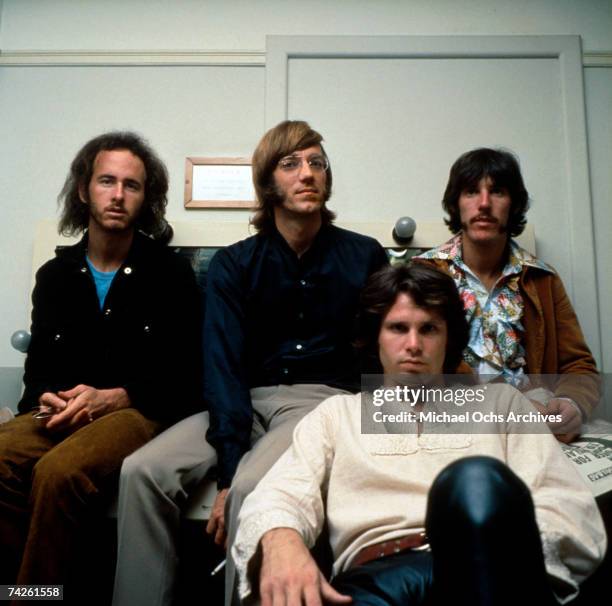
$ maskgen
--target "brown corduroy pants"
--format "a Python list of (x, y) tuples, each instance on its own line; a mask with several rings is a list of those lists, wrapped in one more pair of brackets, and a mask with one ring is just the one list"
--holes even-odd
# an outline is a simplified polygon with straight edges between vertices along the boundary
[(65, 584), (81, 558), (88, 557), (76, 547), (83, 543), (81, 533), (96, 515), (102, 515), (117, 486), (118, 475), (123, 459), (155, 436), (161, 428), (158, 423), (147, 419), (135, 409), (128, 408), (105, 415), (69, 435), (52, 434), (46, 431), (42, 422), (25, 413), (0, 426), (0, 547), (2, 563), (0, 570), (0, 583), (47, 584)]

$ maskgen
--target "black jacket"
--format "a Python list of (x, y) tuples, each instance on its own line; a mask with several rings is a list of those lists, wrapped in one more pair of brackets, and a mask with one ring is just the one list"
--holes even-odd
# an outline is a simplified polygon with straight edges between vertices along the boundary
[(188, 262), (146, 236), (137, 233), (127, 257), (114, 278), (101, 310), (94, 281), (86, 262), (87, 235), (76, 245), (58, 250), (55, 257), (38, 270), (33, 294), (32, 337), (25, 365), (25, 392), (19, 404), (20, 413), (37, 405), (39, 396), (46, 391), (54, 392), (72, 388), (81, 383), (98, 388), (125, 387), (133, 406), (149, 418), (166, 422), (173, 422), (201, 409), (201, 303), (193, 272)]
[(207, 277), (204, 362), (205, 394), (210, 413), (210, 427), (206, 437), (218, 452), (218, 488), (229, 486), (241, 457), (249, 449), (253, 417), (250, 388), (280, 384), (317, 383), (357, 391), (360, 386), (359, 363), (351, 344), (360, 293), (369, 276), (388, 263), (385, 249), (372, 238), (329, 225), (322, 227), (307, 252), (299, 258), (278, 231), (254, 236), (219, 251), (211, 261)]

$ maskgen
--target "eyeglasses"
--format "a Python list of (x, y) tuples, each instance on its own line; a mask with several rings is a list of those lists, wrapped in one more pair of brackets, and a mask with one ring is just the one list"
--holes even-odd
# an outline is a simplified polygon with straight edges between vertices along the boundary
[(292, 172), (300, 169), (304, 160), (308, 163), (308, 165), (313, 172), (325, 172), (329, 167), (329, 162), (326, 156), (320, 155), (315, 155), (305, 158), (298, 156), (290, 155), (279, 160), (278, 165), (279, 169), (285, 172)]
[(34, 419), (43, 420), (41, 419), (46, 419), (54, 415), (55, 411), (49, 406), (40, 405), (32, 408), (31, 413)]

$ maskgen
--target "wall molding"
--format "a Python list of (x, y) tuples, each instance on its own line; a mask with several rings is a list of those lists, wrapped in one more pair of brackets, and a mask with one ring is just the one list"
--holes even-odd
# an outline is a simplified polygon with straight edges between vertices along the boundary
[[(0, 66), (86, 66), (113, 65), (136, 66), (161, 66), (168, 65), (183, 66), (187, 65), (234, 66), (266, 66), (266, 52), (262, 50), (221, 50), (190, 51), (168, 50), (155, 51), (151, 50), (122, 51), (95, 50), (91, 51), (77, 50), (32, 50), (0, 52)], [(584, 67), (597, 67), (612, 68), (612, 50), (597, 52), (582, 52), (582, 63)]]
[(612, 68), (612, 51), (603, 51), (601, 52), (583, 52), (583, 67), (601, 67)]
[(251, 50), (203, 50), (195, 51), (161, 50), (116, 51), (98, 50), (87, 51), (59, 50), (50, 51), (44, 50), (25, 50), (0, 52), (0, 66), (121, 66), (187, 66), (192, 65), (207, 66), (265, 66), (265, 51)]

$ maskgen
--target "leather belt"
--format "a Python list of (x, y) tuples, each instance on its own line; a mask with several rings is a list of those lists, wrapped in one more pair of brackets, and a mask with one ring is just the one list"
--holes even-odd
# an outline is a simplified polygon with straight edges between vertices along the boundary
[(351, 563), (350, 568), (362, 565), (376, 559), (395, 554), (411, 549), (420, 548), (428, 544), (427, 538), (425, 532), (418, 532), (400, 538), (380, 542), (363, 548), (358, 553)]

